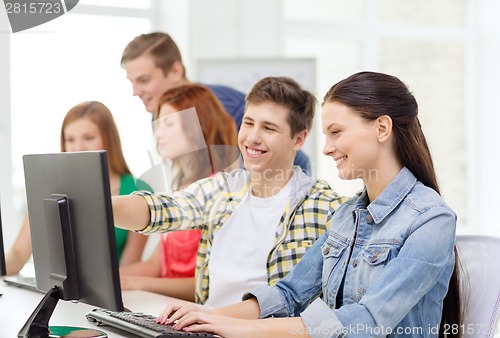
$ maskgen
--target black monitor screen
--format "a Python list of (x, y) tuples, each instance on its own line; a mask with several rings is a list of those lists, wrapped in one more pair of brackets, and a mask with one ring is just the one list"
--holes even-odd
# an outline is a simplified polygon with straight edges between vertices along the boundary
[[(0, 213), (0, 276), (4, 276), (6, 273), (6, 266), (4, 252), (3, 236), (2, 223), (1, 210)], [(1, 209), (1, 202), (0, 204), (0, 211)]]
[(107, 156), (105, 151), (24, 155), (24, 165), (27, 202), (33, 250), (33, 259), (38, 290), (49, 292), (57, 288), (59, 298), (66, 300), (78, 300), (85, 303), (115, 311), (123, 311), (123, 307), (120, 287), (110, 192)]

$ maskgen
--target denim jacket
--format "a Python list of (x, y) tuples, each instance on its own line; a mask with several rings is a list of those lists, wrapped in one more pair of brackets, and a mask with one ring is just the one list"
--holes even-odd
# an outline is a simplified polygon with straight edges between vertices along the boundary
[(300, 315), (310, 337), (437, 337), (442, 312), (443, 302), (454, 267), (454, 253), (456, 216), (435, 191), (418, 182), (414, 176), (407, 168), (403, 168), (394, 179), (369, 206), (366, 191), (348, 201), (333, 215), (328, 232), (319, 238), (290, 273), (273, 287), (256, 288), (244, 296), (244, 300), (253, 296), (259, 301), (261, 318), (272, 316), (278, 317)]

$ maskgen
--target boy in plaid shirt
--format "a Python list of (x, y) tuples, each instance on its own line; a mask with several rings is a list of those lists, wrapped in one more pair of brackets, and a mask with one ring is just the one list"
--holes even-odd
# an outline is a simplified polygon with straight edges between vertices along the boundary
[(179, 191), (169, 194), (155, 194), (143, 191), (127, 196), (113, 197), (114, 218), (116, 226), (146, 234), (181, 230), (202, 229), (202, 236), (199, 244), (195, 282), (195, 299), (197, 303), (213, 307), (223, 306), (240, 300), (245, 292), (259, 285), (274, 285), (289, 272), (319, 236), (325, 232), (327, 222), (342, 201), (326, 182), (310, 178), (293, 165), (295, 154), (303, 145), (313, 122), (315, 103), (314, 96), (299, 86), (294, 80), (284, 77), (267, 77), (257, 82), (246, 97), (246, 107), (238, 137), (238, 144), (243, 160), (245, 169), (237, 169), (228, 173), (220, 172), (211, 177), (198, 181)]

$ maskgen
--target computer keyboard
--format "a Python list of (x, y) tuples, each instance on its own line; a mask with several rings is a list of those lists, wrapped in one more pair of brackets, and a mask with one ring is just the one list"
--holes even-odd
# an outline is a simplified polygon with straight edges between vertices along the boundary
[(97, 323), (99, 325), (103, 324), (115, 327), (134, 334), (141, 337), (148, 338), (184, 337), (218, 337), (210, 333), (202, 332), (195, 333), (175, 330), (169, 325), (155, 323), (156, 317), (142, 313), (128, 312), (118, 312), (106, 310), (107, 309), (98, 308), (91, 311), (86, 314), (87, 320)]
[(36, 278), (34, 277), (30, 277), (18, 275), (10, 275), (12, 276), (7, 276), (3, 278), (4, 282), (10, 285), (30, 290), (34, 291), (43, 292), (37, 289)]

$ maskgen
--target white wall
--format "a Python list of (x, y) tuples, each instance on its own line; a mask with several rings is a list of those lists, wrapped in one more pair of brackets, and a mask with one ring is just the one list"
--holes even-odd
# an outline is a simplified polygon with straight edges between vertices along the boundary
[(470, 189), (468, 198), (471, 208), (471, 221), (474, 232), (489, 233), (500, 235), (500, 214), (496, 212), (500, 205), (500, 185), (499, 181), (500, 159), (500, 107), (499, 103), (500, 91), (500, 22), (498, 18), (500, 11), (500, 2), (495, 0), (481, 0), (476, 5), (478, 10), (475, 19), (476, 24), (475, 39), (476, 46), (473, 58), (475, 71), (471, 72), (471, 85), (468, 89), (473, 92), (474, 98), (468, 121), (470, 127), (468, 131), (470, 140), (469, 145), (470, 149), (468, 161), (472, 166), (468, 176)]

